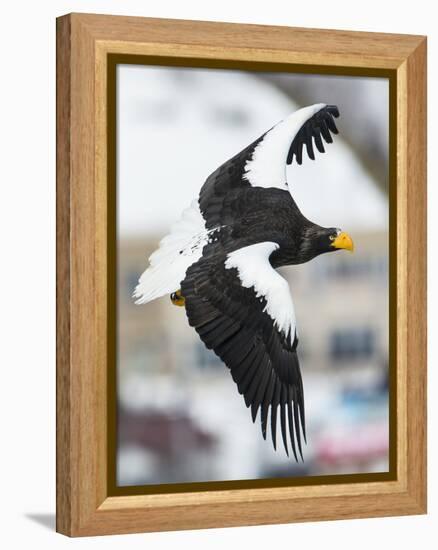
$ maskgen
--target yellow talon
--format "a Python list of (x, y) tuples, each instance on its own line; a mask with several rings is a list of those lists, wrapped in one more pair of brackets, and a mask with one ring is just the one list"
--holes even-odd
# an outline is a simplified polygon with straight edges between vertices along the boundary
[(185, 298), (182, 296), (181, 291), (181, 290), (175, 291), (177, 292), (172, 293), (170, 297), (173, 304), (181, 307), (185, 305)]

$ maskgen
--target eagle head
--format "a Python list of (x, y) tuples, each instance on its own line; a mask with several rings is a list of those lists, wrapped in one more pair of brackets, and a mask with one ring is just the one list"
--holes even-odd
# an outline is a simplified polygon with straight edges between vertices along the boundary
[(342, 249), (352, 252), (354, 251), (354, 244), (352, 239), (349, 234), (338, 228), (324, 228), (316, 226), (307, 229), (304, 233), (300, 251), (304, 261), (308, 261), (313, 258), (321, 254)]

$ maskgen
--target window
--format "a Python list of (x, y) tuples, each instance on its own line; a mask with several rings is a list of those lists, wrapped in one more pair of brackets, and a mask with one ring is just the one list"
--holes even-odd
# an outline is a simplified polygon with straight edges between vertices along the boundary
[(337, 361), (341, 360), (364, 359), (372, 357), (375, 351), (375, 335), (372, 329), (367, 327), (347, 329), (338, 329), (332, 332), (330, 336), (330, 354), (332, 359)]
[(385, 256), (370, 256), (352, 260), (349, 257), (348, 261), (338, 256), (334, 262), (327, 261), (324, 263), (315, 263), (313, 266), (313, 276), (318, 280), (323, 280), (327, 281), (328, 278), (344, 280), (348, 279), (352, 280), (363, 279), (375, 280), (379, 281), (386, 278), (388, 273), (388, 258)]

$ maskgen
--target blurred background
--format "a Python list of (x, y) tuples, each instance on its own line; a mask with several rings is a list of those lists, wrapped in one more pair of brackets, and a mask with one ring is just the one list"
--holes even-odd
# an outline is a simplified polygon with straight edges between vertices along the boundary
[[(117, 480), (120, 486), (165, 483), (388, 471), (388, 122), (389, 88), (386, 79), (119, 65), (117, 77), (118, 356), (117, 360), (118, 426)], [(319, 257), (307, 264), (282, 268), (282, 274), (289, 282), (298, 320), (299, 352), (305, 391), (308, 442), (304, 450), (304, 463), (295, 463), (280, 446), (275, 453), (270, 440), (263, 441), (258, 417), (255, 425), (227, 369), (213, 352), (208, 351), (187, 323), (184, 308), (173, 307), (168, 296), (142, 306), (135, 305), (131, 294), (153, 251), (213, 170), (294, 110), (316, 102), (338, 104), (341, 115), (337, 122), (340, 134), (314, 162), (305, 157), (302, 167), (295, 164), (288, 168), (288, 181), (294, 198), (304, 215), (320, 225), (341, 227), (352, 235), (356, 253), (339, 252)]]

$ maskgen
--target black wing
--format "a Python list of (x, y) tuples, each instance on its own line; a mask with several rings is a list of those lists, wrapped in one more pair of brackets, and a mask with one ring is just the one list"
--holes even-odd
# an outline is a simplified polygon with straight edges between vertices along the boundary
[[(240, 152), (220, 166), (208, 177), (200, 191), (199, 198), (200, 209), (209, 229), (232, 223), (236, 210), (234, 204), (243, 193), (250, 193), (256, 189), (262, 192), (269, 192), (269, 188), (265, 189), (253, 187), (250, 182), (245, 176), (247, 163), (252, 160), (256, 149), (259, 154), (263, 147), (263, 140), (269, 133), (275, 131), (276, 125)], [(291, 164), (295, 155), (298, 164), (302, 164), (302, 151), (304, 144), (310, 158), (314, 160), (313, 139), (319, 152), (324, 152), (323, 139), (328, 143), (333, 142), (330, 132), (338, 134), (333, 118), (340, 116), (337, 107), (332, 105), (326, 105), (319, 110), (298, 127), (291, 127), (291, 136), (286, 145), (288, 152), (287, 158), (283, 158), (281, 162)], [(264, 161), (262, 157), (260, 161), (266, 164), (269, 160)], [(278, 182), (282, 185), (287, 182)]]
[[(272, 318), (264, 311), (268, 302), (265, 297), (257, 297), (254, 288), (243, 288), (236, 269), (225, 269), (225, 255), (218, 253), (220, 243), (205, 246), (203, 257), (189, 268), (181, 287), (185, 302), (189, 324), (194, 327), (207, 348), (213, 349), (230, 370), (239, 392), (243, 395), (247, 407), (251, 407), (253, 422), (260, 408), (262, 436), (266, 439), (268, 416), (269, 410), (273, 445), (276, 449), (277, 415), (280, 407), (280, 424), (284, 447), (288, 455), (288, 437), (294, 455), (297, 460), (297, 448), (302, 458), (301, 430), (305, 439), (305, 423), (303, 386), (296, 349), (298, 342), (295, 331), (291, 338), (277, 329)], [(276, 271), (275, 276), (282, 278)]]
[(264, 136), (263, 135), (240, 152), (220, 166), (208, 177), (201, 189), (199, 195), (199, 203), (201, 212), (206, 222), (207, 229), (211, 229), (229, 223), (224, 205), (226, 199), (229, 204), (239, 196), (242, 191), (251, 189), (251, 184), (243, 177), (245, 173), (245, 166), (247, 161), (251, 159), (255, 149), (262, 140)]
[(334, 134), (339, 134), (333, 118), (339, 118), (339, 112), (337, 106), (333, 105), (327, 105), (304, 123), (296, 135), (291, 144), (287, 158), (287, 164), (292, 164), (294, 155), (299, 166), (302, 164), (302, 150), (305, 145), (309, 159), (315, 160), (313, 145), (313, 139), (319, 152), (325, 153), (322, 138), (328, 143), (332, 143), (333, 141), (330, 131)]

